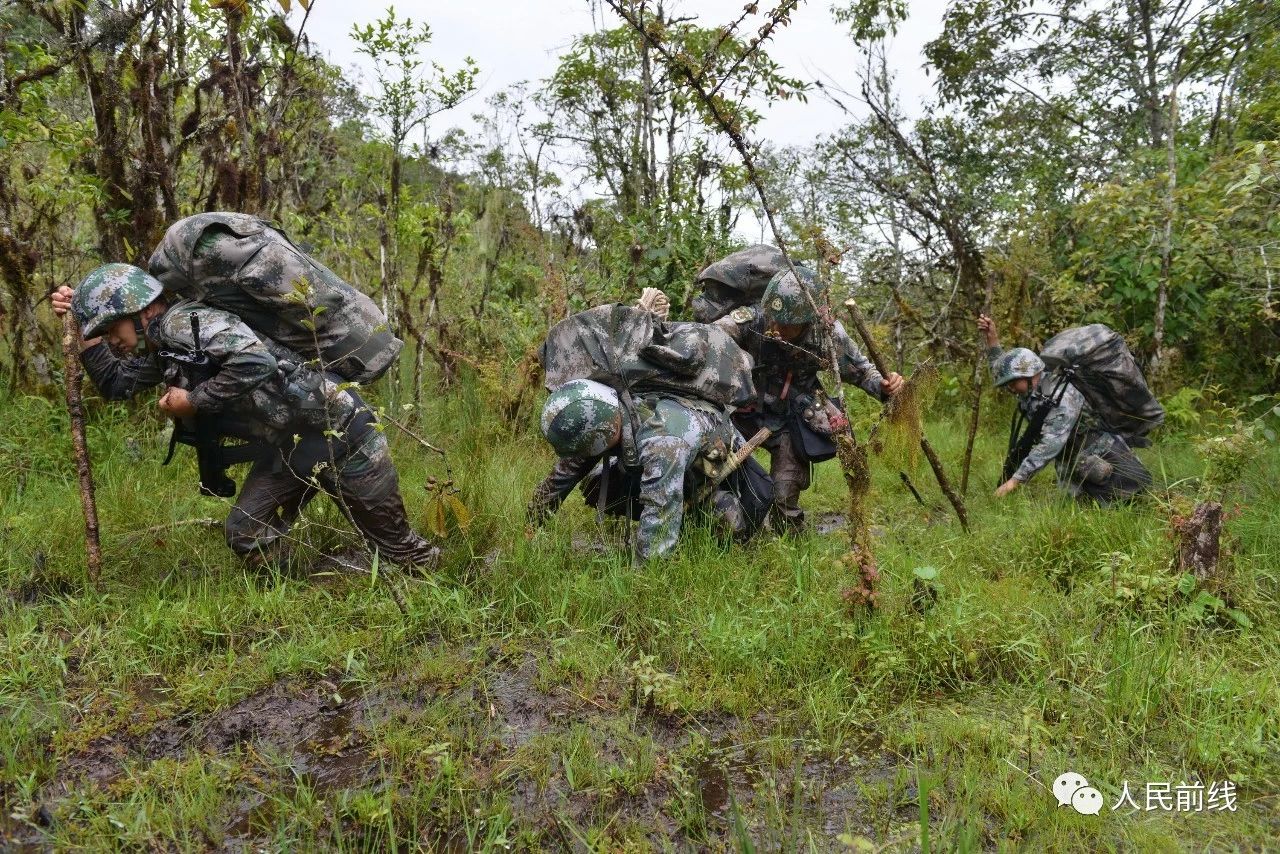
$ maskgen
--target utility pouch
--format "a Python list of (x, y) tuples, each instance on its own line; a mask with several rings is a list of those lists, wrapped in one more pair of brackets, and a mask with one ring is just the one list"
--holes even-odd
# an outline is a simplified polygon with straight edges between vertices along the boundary
[(305, 366), (300, 366), (288, 361), (284, 361), (279, 364), (279, 372), (286, 400), (298, 410), (307, 411), (324, 410), (324, 378), (321, 373)]
[(847, 418), (835, 404), (821, 395), (802, 394), (793, 398), (791, 403), (789, 425), (793, 443), (799, 456), (813, 463), (825, 461), (836, 456), (837, 448), (833, 435), (847, 424)]

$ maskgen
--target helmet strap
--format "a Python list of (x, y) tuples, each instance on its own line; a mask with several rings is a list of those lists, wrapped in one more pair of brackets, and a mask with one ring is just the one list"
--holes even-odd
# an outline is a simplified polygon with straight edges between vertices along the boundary
[(139, 314), (135, 313), (132, 317), (133, 326), (136, 334), (137, 340), (135, 351), (144, 354), (147, 350), (147, 337)]

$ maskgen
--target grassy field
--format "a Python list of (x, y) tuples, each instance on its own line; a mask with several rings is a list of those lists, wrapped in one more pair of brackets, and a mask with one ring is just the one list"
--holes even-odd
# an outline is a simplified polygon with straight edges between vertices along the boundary
[[(1103, 512), (1057, 498), (1049, 473), (1003, 503), (990, 498), (1003, 442), (995, 419), (981, 440), (970, 497), (971, 536), (946, 513), (916, 505), (891, 467), (877, 464), (872, 502), (883, 599), (874, 616), (851, 616), (842, 600), (841, 476), (834, 462), (823, 465), (805, 503), (821, 532), (724, 550), (695, 529), (672, 560), (635, 571), (576, 496), (544, 531), (526, 534), (522, 507), (551, 458), (535, 436), (506, 437), (473, 396), (461, 394), (432, 406), (422, 430), (447, 447), (473, 524), (448, 536), (444, 567), (428, 580), (396, 578), (409, 610), (403, 616), (379, 578), (316, 558), (310, 570), (278, 575), (246, 572), (222, 545), (223, 502), (197, 496), (192, 458), (160, 469), (166, 427), (147, 412), (97, 406), (91, 427), (107, 565), (99, 591), (84, 584), (82, 530), (64, 414), (57, 403), (16, 397), (0, 408), (0, 847), (279, 850), (491, 849), (994, 850), (1266, 850), (1280, 835), (1280, 625), (1280, 458), (1273, 449), (1250, 466), (1233, 497), (1230, 565), (1214, 594), (1189, 588), (1172, 570), (1169, 495)], [(1148, 783), (1230, 782), (1236, 784), (1235, 810), (1112, 810), (1126, 782), (1141, 807)], [(1191, 496), (1205, 467), (1187, 442), (1171, 436), (1144, 454), (1162, 487)], [(445, 475), (439, 461), (397, 437), (394, 449), (414, 521), (423, 522), (426, 477)], [(298, 533), (323, 554), (352, 546), (331, 503), (319, 499)], [(1085, 775), (1106, 803), (1098, 816), (1058, 806), (1049, 786), (1066, 770)], [(959, 427), (935, 422), (928, 431), (953, 471), (962, 448)], [(913, 476), (928, 499), (943, 503), (923, 464)]]

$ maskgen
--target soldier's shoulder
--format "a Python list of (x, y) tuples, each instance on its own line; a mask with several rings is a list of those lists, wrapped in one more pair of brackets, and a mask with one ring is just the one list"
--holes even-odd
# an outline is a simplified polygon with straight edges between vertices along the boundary
[(734, 322), (740, 325), (745, 325), (754, 321), (758, 315), (758, 310), (755, 306), (745, 305), (733, 309), (729, 314), (729, 318)]
[(206, 342), (212, 336), (230, 331), (238, 333), (247, 340), (257, 341), (257, 337), (235, 314), (188, 299), (180, 299), (170, 305), (160, 319), (161, 332), (168, 338), (172, 338), (194, 345), (193, 320), (198, 324), (201, 341)]

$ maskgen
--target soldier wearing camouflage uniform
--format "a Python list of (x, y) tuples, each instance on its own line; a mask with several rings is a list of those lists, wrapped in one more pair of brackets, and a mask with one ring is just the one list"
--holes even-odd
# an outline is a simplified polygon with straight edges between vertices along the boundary
[(1051, 462), (1055, 463), (1058, 486), (1073, 497), (1094, 500), (1103, 505), (1130, 498), (1149, 487), (1152, 481), (1150, 473), (1136, 456), (1122, 435), (1103, 429), (1091, 406), (1079, 389), (1056, 371), (1046, 372), (1045, 362), (1034, 352), (1026, 348), (1002, 349), (994, 322), (985, 314), (979, 316), (978, 325), (986, 340), (988, 358), (995, 385), (1017, 396), (1019, 409), (1028, 421), (1035, 419), (1041, 407), (1046, 407), (1038, 439), (1017, 468), (996, 490), (995, 497), (1004, 497), (1028, 481)]
[[(656, 392), (636, 394), (632, 399), (638, 426), (635, 436), (639, 473), (638, 501), (641, 506), (637, 539), (637, 558), (642, 561), (667, 555), (675, 548), (684, 519), (687, 500), (705, 484), (698, 460), (710, 451), (721, 459), (741, 440), (722, 410), (705, 401)], [(530, 520), (537, 525), (555, 512), (576, 486), (594, 474), (599, 481), (609, 482), (602, 464), (617, 449), (622, 439), (623, 408), (616, 391), (600, 382), (582, 379), (565, 383), (550, 395), (541, 415), (541, 430), (560, 458), (536, 491), (528, 509)], [(716, 490), (710, 502), (717, 522), (735, 537), (746, 536), (747, 524), (736, 496), (724, 489)]]
[[(795, 532), (804, 528), (804, 513), (798, 504), (799, 494), (811, 485), (811, 458), (798, 431), (807, 429), (828, 438), (846, 425), (845, 416), (824, 394), (818, 373), (830, 367), (818, 318), (802, 286), (788, 269), (774, 274), (766, 288), (760, 306), (740, 306), (712, 324), (728, 332), (754, 360), (753, 378), (757, 393), (755, 404), (736, 410), (732, 419), (744, 436), (752, 436), (763, 426), (774, 433), (763, 446), (769, 451), (775, 491), (775, 509), (784, 524)], [(832, 326), (841, 379), (858, 387), (877, 400), (886, 400), (900, 389), (903, 381), (895, 372), (883, 378), (837, 321)], [(818, 284), (811, 270), (796, 268), (815, 300), (819, 297)]]
[[(225, 524), (226, 541), (234, 552), (254, 563), (288, 558), (287, 533), (294, 520), (320, 487), (330, 493), (367, 541), (388, 562), (423, 568), (434, 566), (440, 553), (409, 527), (386, 440), (368, 407), (354, 390), (340, 388), (335, 377), (310, 368), (297, 354), (250, 329), (235, 315), (166, 293), (160, 283), (140, 268), (111, 263), (92, 272), (74, 292), (64, 287), (52, 296), (55, 312), (74, 311), (86, 341), (80, 357), (90, 377), (105, 399), (124, 400), (162, 383), (169, 387), (159, 401), (160, 410), (176, 418), (215, 417), (218, 434), (260, 444), (264, 452), (252, 468)], [(216, 373), (193, 387), (184, 375), (181, 362), (160, 355), (166, 351), (190, 353), (201, 348), (217, 366)], [(192, 317), (198, 318), (200, 341), (194, 339)]]

